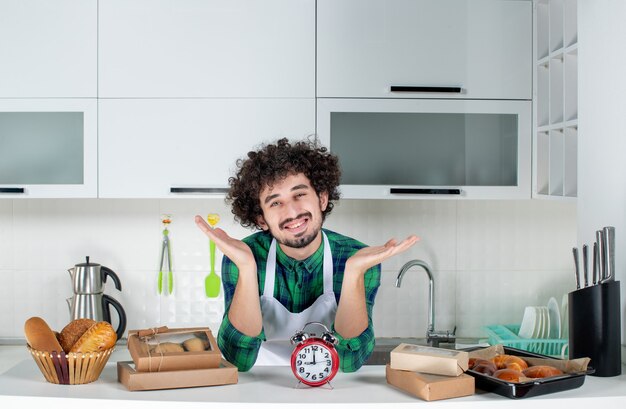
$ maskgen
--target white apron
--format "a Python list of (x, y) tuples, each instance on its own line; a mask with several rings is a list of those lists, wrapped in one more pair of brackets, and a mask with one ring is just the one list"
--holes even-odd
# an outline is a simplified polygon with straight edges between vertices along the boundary
[(273, 239), (268, 252), (265, 280), (263, 293), (260, 299), (263, 323), (266, 339), (262, 344), (255, 365), (290, 365), (290, 357), (294, 347), (290, 342), (291, 337), (309, 322), (320, 322), (330, 329), (335, 318), (337, 305), (333, 289), (333, 264), (329, 241), (322, 231), (324, 243), (323, 268), (323, 294), (319, 296), (311, 306), (299, 313), (293, 313), (289, 311), (273, 296), (274, 290), (276, 263), (276, 240)]

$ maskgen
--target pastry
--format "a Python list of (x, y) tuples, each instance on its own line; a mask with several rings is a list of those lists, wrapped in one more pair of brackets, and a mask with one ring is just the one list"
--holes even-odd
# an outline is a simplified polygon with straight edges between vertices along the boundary
[(552, 366), (544, 365), (539, 365), (535, 366), (532, 366), (524, 370), (523, 373), (526, 377), (533, 378), (541, 378), (562, 375), (563, 373), (562, 371)]
[(495, 377), (502, 380), (509, 382), (519, 382), (520, 378), (524, 376), (522, 372), (513, 369), (507, 368), (503, 368), (505, 369), (500, 369), (496, 371), (493, 375)]
[(160, 343), (153, 348), (152, 348), (151, 352), (154, 353), (163, 354), (168, 353), (185, 352), (185, 350), (181, 344), (172, 342), (162, 342), (164, 343)]
[(495, 364), (491, 361), (482, 359), (483, 360), (477, 360), (476, 364), (473, 368), (474, 371), (488, 375), (492, 375), (498, 370)]
[(73, 320), (63, 328), (59, 336), (59, 341), (63, 349), (66, 353), (70, 351), (72, 347), (89, 328), (96, 324), (95, 320), (84, 318)]
[(109, 349), (113, 347), (117, 340), (117, 335), (111, 324), (105, 321), (101, 321), (91, 326), (78, 340), (71, 348), (69, 352), (97, 352)]
[(508, 357), (504, 360), (504, 364), (506, 368), (509, 368), (514, 369), (521, 372), (522, 371), (527, 368), (528, 368), (528, 363), (520, 357), (512, 355), (508, 355)]
[(204, 341), (199, 338), (194, 337), (186, 340), (183, 342), (183, 346), (186, 351), (195, 352), (202, 351), (206, 351), (207, 347)]

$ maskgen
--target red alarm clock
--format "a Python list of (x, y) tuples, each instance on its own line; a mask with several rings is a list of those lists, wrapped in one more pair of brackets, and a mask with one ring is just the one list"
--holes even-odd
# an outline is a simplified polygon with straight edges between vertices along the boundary
[[(335, 347), (337, 340), (328, 329), (325, 325), (317, 322), (312, 322), (307, 324), (291, 338), (291, 342), (296, 345), (291, 356), (291, 368), (296, 378), (301, 382), (307, 385), (314, 387), (320, 386), (330, 382), (338, 372), (339, 366), (339, 357)], [(310, 334), (305, 333), (304, 330), (310, 324), (317, 324), (323, 327), (326, 331), (319, 337), (312, 333)]]

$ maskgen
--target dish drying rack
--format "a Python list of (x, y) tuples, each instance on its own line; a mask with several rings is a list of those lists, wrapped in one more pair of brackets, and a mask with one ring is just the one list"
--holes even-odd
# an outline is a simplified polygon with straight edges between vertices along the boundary
[(520, 325), (491, 325), (484, 328), (488, 336), (488, 341), (490, 345), (496, 345), (501, 344), (504, 346), (520, 349), (527, 351), (544, 355), (548, 355), (557, 358), (561, 358), (562, 349), (568, 343), (567, 339), (528, 338), (522, 338), (517, 335), (520, 329)]

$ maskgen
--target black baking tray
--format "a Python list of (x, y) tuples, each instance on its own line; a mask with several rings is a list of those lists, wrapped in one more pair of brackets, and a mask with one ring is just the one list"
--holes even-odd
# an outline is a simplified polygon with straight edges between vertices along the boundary
[[(586, 371), (565, 374), (560, 376), (515, 383), (502, 380), (471, 370), (467, 370), (466, 373), (474, 377), (476, 388), (484, 391), (491, 392), (513, 399), (517, 399), (526, 398), (559, 392), (578, 388), (584, 384), (586, 375), (594, 373), (594, 369), (588, 366)], [(504, 346), (504, 353), (524, 357), (544, 358), (555, 359), (549, 356), (533, 353), (515, 348)], [(473, 348), (464, 350), (468, 352), (474, 351), (483, 348)]]

